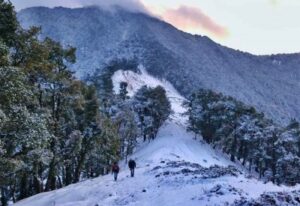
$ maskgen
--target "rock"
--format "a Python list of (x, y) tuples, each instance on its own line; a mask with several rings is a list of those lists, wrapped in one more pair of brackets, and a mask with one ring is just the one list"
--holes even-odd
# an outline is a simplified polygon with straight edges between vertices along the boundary
[(152, 171), (157, 170), (163, 167), (159, 166), (157, 166), (153, 168)]
[(187, 168), (185, 168), (180, 171), (184, 174), (191, 173), (193, 171)]
[(217, 191), (216, 194), (219, 195), (223, 195), (225, 194), (221, 191)]
[(210, 192), (218, 192), (221, 188), (222, 186), (218, 184), (219, 185), (217, 185), (210, 190)]

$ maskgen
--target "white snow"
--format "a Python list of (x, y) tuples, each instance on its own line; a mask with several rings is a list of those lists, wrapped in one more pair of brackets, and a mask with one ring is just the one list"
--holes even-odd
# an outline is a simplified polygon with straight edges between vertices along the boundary
[(216, 165), (228, 166), (231, 162), (217, 155), (215, 151), (210, 148), (207, 144), (199, 142), (199, 140), (195, 140), (193, 134), (187, 133), (182, 125), (174, 123), (173, 121), (168, 121), (160, 130), (157, 139), (149, 144), (138, 150), (133, 156), (135, 158), (140, 162), (148, 164), (153, 164), (157, 165), (163, 160), (168, 160), (175, 161), (182, 160), (190, 162), (197, 163), (205, 167)]
[(181, 114), (185, 112), (185, 110), (182, 106), (183, 101), (185, 101), (185, 98), (181, 96), (175, 88), (168, 81), (164, 80), (160, 80), (148, 74), (144, 67), (141, 64), (139, 67), (140, 73), (135, 73), (131, 71), (124, 71), (120, 70), (116, 72), (115, 73), (112, 78), (112, 79), (114, 83), (114, 92), (117, 93), (119, 92), (119, 86), (121, 82), (126, 82), (128, 85), (127, 89), (128, 93), (129, 96), (133, 96), (142, 86), (146, 85), (150, 87), (162, 86), (166, 90), (167, 96), (171, 102), (171, 107), (174, 112), (171, 116), (171, 118), (179, 123), (184, 124), (186, 120), (185, 116), (181, 116), (183, 115)]
[[(149, 143), (142, 143), (131, 157), (136, 159), (137, 165), (136, 174), (134, 178), (129, 177), (129, 171), (126, 166), (125, 162), (121, 162), (121, 169), (118, 181), (114, 183), (112, 175), (108, 175), (84, 181), (52, 192), (42, 193), (21, 201), (14, 205), (19, 206), (115, 206), (119, 205), (138, 206), (150, 206), (157, 205), (172, 206), (183, 205), (187, 206), (198, 205), (224, 205), (242, 197), (251, 198), (255, 198), (266, 191), (290, 191), (296, 189), (300, 189), (300, 186), (291, 187), (277, 186), (270, 183), (265, 184), (257, 179), (251, 178), (247, 178), (245, 172), (237, 176), (226, 175), (215, 178), (203, 178), (196, 174), (190, 175), (186, 174), (162, 175), (165, 172), (177, 172), (185, 167), (171, 167), (166, 163), (173, 162), (185, 162), (196, 163), (205, 168), (215, 165), (227, 167), (234, 164), (228, 160), (225, 156), (215, 151), (208, 145), (199, 139), (195, 140), (193, 134), (186, 132), (185, 125), (185, 120), (180, 114), (186, 110), (180, 105), (184, 100), (173, 87), (172, 85), (163, 80), (159, 80), (151, 76), (142, 68), (140, 74), (129, 71), (117, 71), (113, 77), (114, 86), (115, 92), (118, 92), (119, 83), (124, 80), (129, 84), (128, 89), (131, 96), (142, 86), (145, 85), (152, 87), (159, 85), (163, 86), (167, 90), (167, 95), (171, 100), (174, 113), (170, 119), (164, 125), (160, 130), (156, 139)], [(221, 190), (217, 193), (212, 192), (217, 185), (222, 186)], [(234, 192), (229, 188), (235, 188)]]

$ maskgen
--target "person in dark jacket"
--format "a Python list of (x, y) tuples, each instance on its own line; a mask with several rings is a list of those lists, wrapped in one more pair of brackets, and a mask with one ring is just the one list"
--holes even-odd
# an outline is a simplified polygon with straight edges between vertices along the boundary
[(134, 160), (130, 159), (128, 163), (129, 168), (131, 173), (131, 177), (134, 177), (134, 171), (136, 166), (136, 162)]
[(114, 162), (114, 164), (112, 166), (112, 172), (114, 175), (114, 180), (117, 181), (118, 174), (120, 169), (117, 163), (118, 162)]

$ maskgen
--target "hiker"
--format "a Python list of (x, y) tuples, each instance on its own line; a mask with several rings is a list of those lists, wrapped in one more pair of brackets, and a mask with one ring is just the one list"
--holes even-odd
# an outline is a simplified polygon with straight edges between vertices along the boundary
[(115, 163), (112, 165), (112, 172), (114, 175), (114, 180), (117, 181), (117, 178), (119, 171), (120, 170), (118, 165), (117, 162), (113, 162)]
[(130, 167), (131, 177), (134, 177), (134, 170), (136, 166), (136, 162), (134, 160), (130, 159), (128, 163), (129, 169)]

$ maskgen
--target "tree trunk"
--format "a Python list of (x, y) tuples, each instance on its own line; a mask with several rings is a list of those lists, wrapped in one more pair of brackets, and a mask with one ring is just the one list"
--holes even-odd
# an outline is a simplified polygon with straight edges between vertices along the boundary
[(27, 180), (28, 177), (25, 171), (22, 175), (21, 181), (20, 184), (20, 194), (19, 199), (23, 199), (27, 197), (28, 197), (28, 186), (27, 188), (28, 184), (27, 186), (28, 181)]
[(43, 92), (41, 88), (41, 84), (39, 82), (38, 86), (39, 92), (39, 99), (38, 97), (39, 101), (39, 106), (42, 107), (43, 107)]
[(230, 160), (234, 162), (235, 162), (235, 157), (232, 153), (230, 159)]
[(237, 138), (235, 134), (234, 137), (233, 142), (230, 149), (230, 153), (231, 155), (230, 160), (234, 162), (235, 160), (235, 150), (237, 142)]
[(246, 157), (243, 157), (242, 165), (245, 166), (246, 161)]
[(65, 171), (66, 175), (65, 173), (65, 184), (68, 185), (72, 183), (72, 170), (70, 165), (67, 165)]
[(259, 178), (262, 178), (262, 169), (261, 164), (260, 162), (258, 168), (259, 174)]
[(33, 182), (34, 180), (34, 190), (35, 194), (41, 193), (42, 192), (42, 188), (41, 183), (38, 177), (35, 175), (34, 178)]
[(57, 177), (56, 177), (58, 181), (59, 184), (57, 188), (62, 188), (63, 186), (63, 184), (60, 176), (58, 174)]
[(252, 167), (252, 159), (250, 159), (249, 162), (249, 170), (251, 173)]
[(39, 178), (39, 172), (40, 172), (39, 168), (40, 164), (36, 163), (35, 164), (35, 165), (33, 169), (34, 174), (33, 175), (33, 184), (34, 194), (37, 194), (42, 192), (42, 184)]
[(74, 179), (73, 183), (75, 183), (79, 182), (80, 178), (81, 171), (85, 160), (86, 153), (84, 150), (83, 153), (82, 151), (79, 159), (78, 164), (75, 171)]
[(55, 159), (53, 158), (51, 162), (49, 167), (49, 171), (47, 181), (45, 190), (48, 191), (57, 189), (56, 188), (56, 178), (55, 163)]
[(1, 205), (4, 206), (8, 206), (8, 198), (9, 200), (8, 196), (8, 192), (6, 187), (1, 187)]

